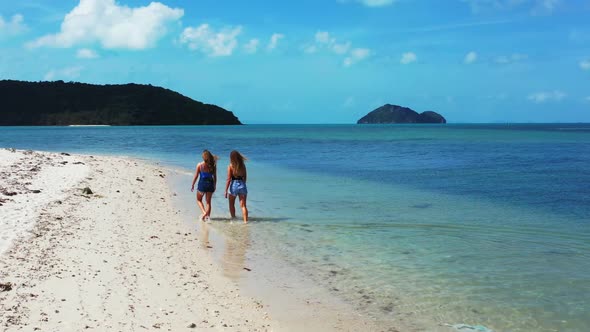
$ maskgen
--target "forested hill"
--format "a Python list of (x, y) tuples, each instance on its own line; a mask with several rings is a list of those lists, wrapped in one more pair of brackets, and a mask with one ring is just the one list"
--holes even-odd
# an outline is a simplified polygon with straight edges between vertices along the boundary
[(437, 123), (442, 124), (446, 123), (446, 119), (441, 115), (432, 111), (427, 111), (419, 113), (409, 108), (396, 105), (386, 104), (372, 111), (357, 121), (357, 124), (384, 124), (407, 123), (420, 123), (424, 124), (431, 123)]
[(1, 80), (0, 85), (0, 125), (228, 125), (241, 124), (237, 117), (231, 112), (215, 105), (201, 103), (171, 90), (149, 85), (128, 84), (122, 85), (97, 85), (59, 81), (51, 82), (28, 82), (9, 80)]

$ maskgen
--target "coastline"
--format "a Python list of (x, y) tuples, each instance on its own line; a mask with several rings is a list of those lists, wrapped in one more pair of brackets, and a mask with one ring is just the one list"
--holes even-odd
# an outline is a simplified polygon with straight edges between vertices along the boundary
[[(34, 226), (20, 235), (0, 257), (0, 326), (6, 331), (23, 330), (77, 331), (86, 329), (111, 330), (160, 329), (164, 330), (209, 329), (229, 329), (255, 331), (273, 330), (273, 323), (262, 304), (254, 299), (242, 296), (235, 284), (225, 281), (207, 253), (198, 246), (196, 233), (183, 222), (170, 202), (171, 193), (165, 180), (166, 172), (163, 168), (126, 158), (82, 156), (67, 156), (54, 153), (33, 152), (29, 155), (43, 156), (44, 162), (74, 159), (84, 163), (87, 173), (74, 185), (63, 190), (63, 198), (53, 200), (35, 209)], [(16, 220), (23, 217), (15, 207), (18, 202), (7, 201), (0, 207), (3, 219), (9, 211)], [(23, 151), (14, 151), (22, 157), (2, 162), (3, 168), (14, 169), (15, 161), (27, 165), (30, 161)], [(23, 172), (18, 179), (25, 183), (36, 181)], [(80, 188), (89, 187), (94, 194), (83, 194)], [(50, 187), (39, 190), (51, 192)]]
[[(217, 192), (221, 207), (214, 206), (212, 229), (227, 239), (236, 239), (225, 257), (223, 246), (212, 243), (209, 255), (225, 264), (226, 256), (244, 257), (250, 272), (240, 271), (242, 276), (250, 277), (266, 271), (252, 263), (260, 256), (270, 269), (291, 266), (310, 281), (351, 306), (359, 315), (405, 331), (457, 330), (456, 325), (483, 326), (496, 331), (516, 329), (545, 331), (562, 330), (583, 331), (589, 324), (583, 308), (588, 302), (584, 292), (588, 287), (589, 255), (587, 217), (590, 213), (589, 195), (564, 196), (563, 192), (588, 193), (589, 174), (580, 165), (588, 164), (588, 132), (564, 132), (559, 125), (493, 130), (487, 125), (472, 125), (424, 130), (408, 128), (393, 130), (380, 126), (362, 129), (351, 125), (336, 128), (329, 126), (283, 126), (227, 128), (219, 127), (121, 127), (105, 130), (87, 128), (79, 132), (57, 127), (6, 128), (0, 133), (2, 146), (45, 151), (122, 156), (181, 169), (190, 178), (201, 146), (207, 146), (220, 155), (219, 165), (226, 165), (225, 152), (239, 140), (241, 147), (251, 159), (248, 163), (251, 192), (248, 202), (253, 222), (247, 233), (227, 221), (227, 201)], [(371, 146), (361, 167), (350, 165), (346, 146)], [(189, 179), (173, 190), (196, 210)], [(273, 309), (277, 307), (260, 295), (273, 321), (281, 320)], [(185, 220), (192, 230), (201, 230), (194, 213)], [(340, 172), (325, 171), (319, 164), (335, 166)], [(501, 160), (497, 163), (479, 164), (475, 160)], [(286, 287), (294, 285), (290, 280), (279, 279)], [(269, 271), (275, 279), (284, 273)], [(29, 189), (44, 189), (30, 184)]]
[[(241, 222), (239, 211), (237, 220), (230, 220), (227, 210), (227, 201), (218, 192), (212, 199), (213, 210), (211, 221), (206, 223), (198, 220), (199, 211), (194, 201), (194, 195), (177, 194), (173, 196), (174, 205), (183, 217), (197, 233), (201, 248), (205, 249), (223, 274), (223, 278), (234, 283), (239, 287), (241, 294), (258, 300), (273, 319), (273, 331), (398, 331), (399, 327), (395, 328), (389, 323), (360, 314), (348, 303), (330, 293), (328, 289), (311, 279), (296, 267), (275, 258), (256, 244), (258, 222), (266, 219), (256, 205), (249, 205), (251, 220), (246, 226)], [(174, 193), (186, 192), (193, 176), (188, 170), (180, 168), (172, 168), (169, 173), (168, 182)], [(409, 327), (402, 331), (411, 331)]]
[[(27, 193), (13, 195), (0, 206), (0, 216), (18, 221), (30, 218), (28, 229), (23, 229), (0, 256), (0, 324), (5, 331), (36, 329), (62, 331), (91, 329), (104, 330), (167, 329), (172, 331), (191, 329), (222, 329), (255, 331), (385, 330), (357, 315), (344, 304), (333, 301), (327, 293), (301, 276), (281, 280), (282, 286), (268, 277), (275, 268), (283, 276), (296, 272), (276, 262), (265, 261), (262, 256), (246, 264), (255, 271), (244, 273), (244, 254), (236, 254), (236, 244), (213, 225), (198, 222), (179, 201), (190, 195), (177, 195), (171, 181), (177, 171), (133, 158), (65, 154), (3, 149), (0, 153), (0, 165), (3, 171), (13, 175), (14, 180), (1, 186), (35, 184), (44, 195), (30, 196), (19, 202)], [(238, 231), (252, 226), (233, 223)], [(81, 192), (84, 187), (92, 189), (92, 195)], [(29, 166), (33, 164), (40, 170), (31, 173)], [(48, 174), (42, 178), (52, 180), (38, 181), (39, 174)]]

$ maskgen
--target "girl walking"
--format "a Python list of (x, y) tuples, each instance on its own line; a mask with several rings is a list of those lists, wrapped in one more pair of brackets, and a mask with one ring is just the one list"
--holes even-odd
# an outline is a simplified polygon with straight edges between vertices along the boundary
[[(211, 212), (211, 201), (213, 193), (216, 188), (217, 177), (216, 168), (216, 162), (218, 158), (212, 154), (207, 150), (203, 150), (202, 157), (203, 161), (197, 165), (195, 174), (192, 183), (191, 192), (193, 192), (197, 178), (199, 179), (197, 187), (197, 203), (202, 212), (201, 220), (204, 221), (210, 218)], [(205, 195), (206, 201), (206, 209), (202, 200)]]
[[(242, 215), (244, 223), (248, 223), (248, 211), (246, 202), (248, 190), (246, 185), (247, 177), (247, 172), (245, 164), (246, 158), (234, 149), (230, 154), (230, 163), (228, 167), (227, 178), (225, 189), (225, 198), (228, 198), (229, 202), (230, 217), (235, 218), (235, 203), (236, 197), (239, 197), (240, 205), (242, 211)], [(228, 195), (228, 189), (229, 191), (229, 198)]]

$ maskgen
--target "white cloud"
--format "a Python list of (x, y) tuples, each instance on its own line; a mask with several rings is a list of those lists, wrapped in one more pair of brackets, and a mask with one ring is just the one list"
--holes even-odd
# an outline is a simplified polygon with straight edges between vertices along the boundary
[(180, 40), (181, 44), (187, 44), (190, 49), (194, 50), (198, 50), (212, 57), (223, 56), (228, 56), (232, 54), (238, 44), (236, 37), (241, 33), (242, 29), (240, 26), (236, 27), (226, 27), (218, 31), (213, 30), (208, 24), (203, 24), (198, 27), (189, 27), (185, 28), (181, 35)]
[(507, 11), (522, 7), (527, 7), (530, 13), (534, 15), (545, 14), (551, 14), (564, 1), (560, 0), (462, 0), (462, 2), (469, 4), (473, 13), (477, 13), (489, 11), (495, 11), (500, 10)]
[(406, 52), (408, 53), (404, 53), (401, 58), (400, 61), (401, 64), (409, 64), (413, 62), (417, 61), (417, 57), (415, 53), (411, 52)]
[(536, 2), (535, 0), (535, 5), (532, 11), (532, 14), (536, 15), (545, 14), (550, 14), (559, 6), (562, 1), (560, 0), (537, 0)]
[(317, 31), (315, 35), (315, 39), (317, 43), (326, 44), (330, 44), (334, 42), (335, 42), (334, 38), (331, 38), (329, 32), (323, 31)]
[(370, 49), (366, 48), (352, 48), (352, 42), (348, 41), (340, 42), (327, 31), (319, 31), (314, 35), (314, 44), (309, 44), (303, 48), (303, 51), (308, 54), (318, 53), (321, 50), (326, 50), (330, 52), (341, 56), (345, 56), (344, 61), (344, 66), (348, 67), (367, 58), (371, 53)]
[(253, 54), (257, 52), (259, 44), (259, 40), (257, 39), (251, 39), (248, 43), (244, 45), (244, 50), (249, 54)]
[(0, 15), (0, 35), (4, 34), (11, 35), (15, 35), (20, 33), (26, 30), (26, 26), (24, 23), (24, 18), (22, 14), (17, 14), (12, 16), (12, 17), (8, 22)]
[(351, 51), (352, 56), (357, 59), (363, 59), (369, 56), (370, 54), (370, 50), (367, 48), (356, 48)]
[(97, 53), (93, 50), (89, 49), (79, 49), (77, 52), (77, 57), (83, 59), (92, 59), (97, 58), (99, 57)]
[(59, 69), (53, 69), (46, 73), (44, 77), (44, 81), (65, 80), (71, 80), (79, 77), (81, 70), (84, 68), (80, 66), (75, 66)]
[(278, 33), (274, 33), (271, 37), (268, 45), (267, 48), (269, 51), (274, 49), (278, 46), (278, 42), (285, 37), (285, 35)]
[(71, 47), (75, 45), (99, 42), (104, 48), (115, 49), (115, 48), (140, 50), (155, 46), (156, 42), (166, 34), (166, 25), (170, 22), (179, 20), (185, 13), (182, 9), (168, 7), (158, 2), (151, 2), (148, 6), (132, 8), (118, 5), (114, 0), (80, 0), (79, 4), (66, 15), (61, 25), (61, 32), (54, 34), (46, 35), (26, 45), (32, 48), (41, 47)]
[(318, 51), (318, 47), (315, 45), (307, 45), (309, 46), (305, 46), (303, 49), (305, 53), (310, 54), (316, 53)]
[(329, 32), (325, 31), (318, 31), (315, 35), (315, 44), (308, 46), (304, 49), (306, 53), (314, 53), (322, 48), (326, 48), (330, 49), (334, 53), (342, 55), (347, 53), (351, 47), (352, 43), (348, 41), (341, 43), (337, 42), (336, 38), (332, 37)]
[(349, 56), (344, 59), (344, 65), (347, 67), (351, 66), (351, 65), (363, 60), (369, 56), (371, 52), (370, 49), (366, 48), (356, 48), (351, 50)]
[(527, 99), (533, 102), (537, 103), (541, 103), (553, 101), (555, 102), (560, 101), (563, 99), (567, 96), (564, 92), (557, 90), (553, 90), (555, 91), (541, 92), (533, 93), (529, 95)]
[(356, 1), (365, 5), (365, 6), (372, 7), (378, 7), (387, 6), (392, 4), (396, 1), (394, 0), (358, 0)]
[(339, 54), (346, 54), (349, 50), (351, 47), (352, 43), (348, 41), (349, 42), (341, 43), (342, 44), (335, 43), (332, 45), (332, 49), (334, 53)]
[(476, 52), (472, 51), (468, 53), (467, 53), (465, 57), (464, 62), (466, 64), (470, 64), (474, 63), (477, 59), (478, 56)]
[(335, 41), (332, 37), (331, 39), (329, 32), (321, 31), (317, 31), (314, 37), (314, 42), (307, 44), (302, 47), (304, 53), (308, 54), (312, 54), (316, 53), (321, 49), (326, 47), (326, 45), (329, 45)]
[(580, 61), (579, 65), (582, 70), (590, 70), (590, 59), (586, 59), (588, 60), (584, 60)]
[(501, 64), (505, 64), (510, 63), (510, 61), (509, 57), (505, 56), (499, 56), (494, 59), (495, 62)]
[(508, 64), (518, 62), (524, 60), (528, 58), (528, 56), (529, 55), (523, 54), (514, 53), (513, 55), (507, 56), (504, 55), (496, 57), (494, 60), (497, 64)]

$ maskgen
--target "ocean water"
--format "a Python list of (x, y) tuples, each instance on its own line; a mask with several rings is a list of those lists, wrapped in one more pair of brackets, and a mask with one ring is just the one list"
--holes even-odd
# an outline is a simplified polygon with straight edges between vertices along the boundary
[[(584, 124), (466, 125), (253, 125), (234, 127), (0, 127), (0, 147), (131, 156), (153, 160), (191, 172), (205, 147), (220, 156), (220, 176), (223, 180), (229, 152), (236, 148), (248, 157), (249, 204), (252, 223), (247, 229), (248, 250), (294, 267), (366, 316), (396, 325), (402, 324), (418, 330), (434, 330), (442, 326), (462, 324), (485, 327), (495, 331), (586, 331), (590, 323), (590, 125)], [(238, 242), (244, 240), (244, 232), (228, 225), (221, 197), (224, 181), (219, 181), (212, 226)]]

